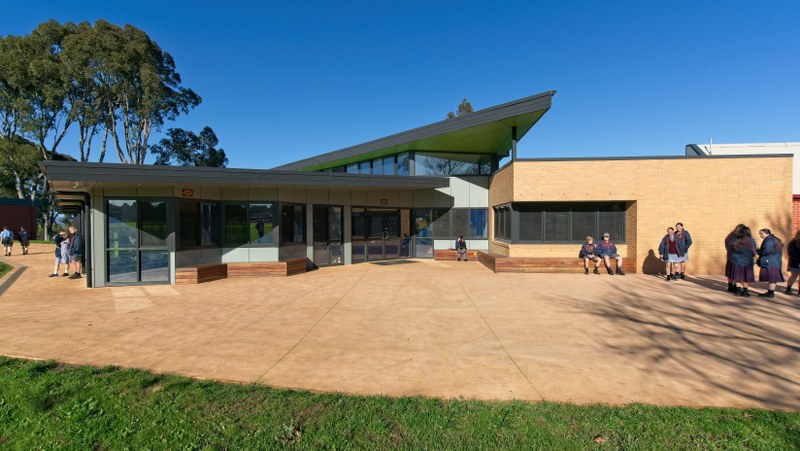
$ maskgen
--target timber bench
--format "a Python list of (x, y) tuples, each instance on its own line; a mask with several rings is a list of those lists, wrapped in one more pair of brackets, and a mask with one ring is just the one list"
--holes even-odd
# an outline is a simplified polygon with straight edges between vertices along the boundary
[(176, 268), (176, 284), (195, 284), (218, 280), (227, 278), (227, 264), (223, 263), (210, 263), (184, 267)]
[[(487, 252), (481, 251), (477, 254), (479, 262), (496, 273), (501, 272), (532, 273), (581, 273), (584, 271), (583, 260), (575, 257), (509, 257)], [(627, 273), (636, 273), (636, 260), (625, 258), (623, 261), (623, 270)], [(601, 263), (600, 268), (601, 274), (605, 274), (606, 272), (604, 263)], [(612, 259), (611, 262), (612, 267), (616, 268), (616, 260)], [(590, 262), (590, 270), (593, 269), (593, 263)]]
[(232, 278), (290, 276), (306, 272), (306, 257), (299, 257), (276, 262), (250, 262), (228, 263), (212, 263), (176, 268), (176, 284), (195, 284), (228, 278)]
[[(453, 249), (446, 250), (434, 250), (434, 260), (440, 261), (444, 261), (448, 260), (455, 261), (457, 260), (457, 251)], [(474, 250), (466, 250), (467, 261), (478, 261), (478, 251)]]

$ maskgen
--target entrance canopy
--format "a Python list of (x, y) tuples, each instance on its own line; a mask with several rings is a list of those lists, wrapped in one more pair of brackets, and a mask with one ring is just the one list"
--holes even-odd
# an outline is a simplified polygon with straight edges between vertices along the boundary
[[(277, 167), (281, 170), (319, 171), (356, 162), (396, 154), (407, 151), (449, 152), (463, 154), (494, 154), (500, 157), (507, 156), (514, 138), (521, 139), (545, 113), (551, 107), (551, 100), (556, 91), (547, 91), (538, 94), (403, 132), (358, 145), (327, 153)], [(512, 133), (516, 129), (516, 138)]]

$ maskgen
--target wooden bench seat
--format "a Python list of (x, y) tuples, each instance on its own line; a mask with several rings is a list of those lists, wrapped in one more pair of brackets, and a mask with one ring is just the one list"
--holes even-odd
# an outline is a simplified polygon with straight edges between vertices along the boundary
[(306, 265), (307, 259), (304, 257), (275, 262), (252, 262), (228, 263), (228, 278), (261, 277), (289, 276), (306, 272)]
[(210, 263), (176, 268), (176, 284), (195, 284), (228, 278), (289, 276), (306, 272), (306, 257), (301, 257), (275, 262), (248, 262), (226, 263)]
[[(444, 261), (448, 260), (452, 261), (456, 261), (458, 255), (456, 249), (450, 249), (446, 250), (434, 250), (434, 260), (440, 261)], [(478, 261), (478, 251), (474, 250), (467, 250), (466, 253), (468, 261)]]
[(228, 265), (224, 263), (209, 263), (192, 266), (176, 268), (176, 284), (195, 284), (228, 278)]
[[(538, 273), (581, 273), (584, 271), (583, 260), (573, 257), (553, 258), (555, 257), (508, 257), (497, 254), (479, 251), (477, 260), (488, 268), (495, 272)], [(623, 261), (623, 270), (627, 273), (636, 273), (636, 260), (625, 258)], [(600, 269), (602, 273), (606, 273), (605, 265), (601, 262)], [(612, 267), (616, 268), (616, 260), (611, 259), (611, 263)], [(593, 269), (593, 263), (590, 262), (590, 270)]]

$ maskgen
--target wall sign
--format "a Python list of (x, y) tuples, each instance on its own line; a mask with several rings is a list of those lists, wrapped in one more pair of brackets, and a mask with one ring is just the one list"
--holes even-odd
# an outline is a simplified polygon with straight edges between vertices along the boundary
[(182, 189), (182, 196), (185, 197), (193, 197), (193, 189), (184, 189), (186, 188)]
[(380, 204), (383, 205), (387, 205), (388, 203), (388, 199), (386, 199), (382, 198), (381, 200), (380, 198)]

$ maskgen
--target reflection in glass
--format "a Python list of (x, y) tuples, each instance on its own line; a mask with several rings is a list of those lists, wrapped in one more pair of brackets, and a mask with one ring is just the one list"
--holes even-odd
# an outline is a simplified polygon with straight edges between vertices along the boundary
[(470, 209), (470, 221), (469, 234), (464, 236), (469, 236), (473, 238), (487, 238), (487, 210), (483, 209)]
[(138, 245), (138, 234), (137, 223), (138, 217), (137, 204), (137, 200), (108, 200), (107, 208), (108, 220), (108, 248), (118, 249), (125, 248), (136, 248)]
[(270, 245), (273, 243), (273, 236), (275, 204), (271, 203), (251, 203), (249, 207), (249, 228), (250, 234), (249, 239), (250, 243)]
[(365, 261), (365, 243), (363, 239), (359, 240), (352, 240), (352, 261), (356, 262)]
[(169, 254), (167, 250), (156, 251), (144, 250), (140, 252), (141, 266), (141, 282), (169, 282)]
[(133, 283), (138, 282), (137, 267), (137, 251), (127, 251), (113, 250), (108, 252), (108, 276), (109, 282), (116, 283)]
[(384, 173), (383, 164), (383, 159), (381, 158), (377, 158), (372, 161), (372, 174), (381, 175), (385, 174)]
[(569, 212), (558, 209), (554, 211), (553, 210), (545, 211), (545, 240), (550, 241), (567, 241), (569, 238)]
[(595, 236), (596, 225), (595, 223), (596, 215), (594, 205), (587, 207), (578, 206), (573, 208), (572, 215), (572, 223), (571, 240), (572, 242), (584, 240), (586, 236), (592, 236), (599, 241), (599, 237)]
[(352, 238), (364, 238), (366, 229), (365, 226), (365, 217), (363, 208), (352, 208)]
[(433, 240), (429, 238), (415, 238), (415, 258), (433, 258)]
[(201, 215), (201, 245), (218, 245), (220, 241), (220, 208), (218, 203), (202, 203), (200, 207)]
[(359, 171), (360, 174), (370, 174), (370, 161), (362, 161), (358, 163)]
[(392, 155), (393, 156), (388, 156), (383, 158), (383, 174), (386, 175), (393, 175), (395, 174), (394, 163), (394, 156)]
[(247, 206), (244, 204), (224, 204), (224, 244), (229, 245), (237, 245), (247, 243), (248, 234), (247, 221)]
[(351, 163), (346, 166), (346, 173), (355, 174), (359, 173), (358, 172), (358, 164), (356, 163)]
[(141, 247), (165, 247), (167, 234), (167, 210), (165, 201), (155, 201), (139, 200), (140, 215), (141, 243)]
[(409, 153), (405, 152), (397, 155), (397, 175), (405, 176), (409, 176)]
[(198, 234), (200, 227), (198, 210), (199, 206), (198, 202), (188, 201), (180, 201), (178, 204), (178, 231), (179, 247), (188, 247), (200, 244), (200, 238)]

